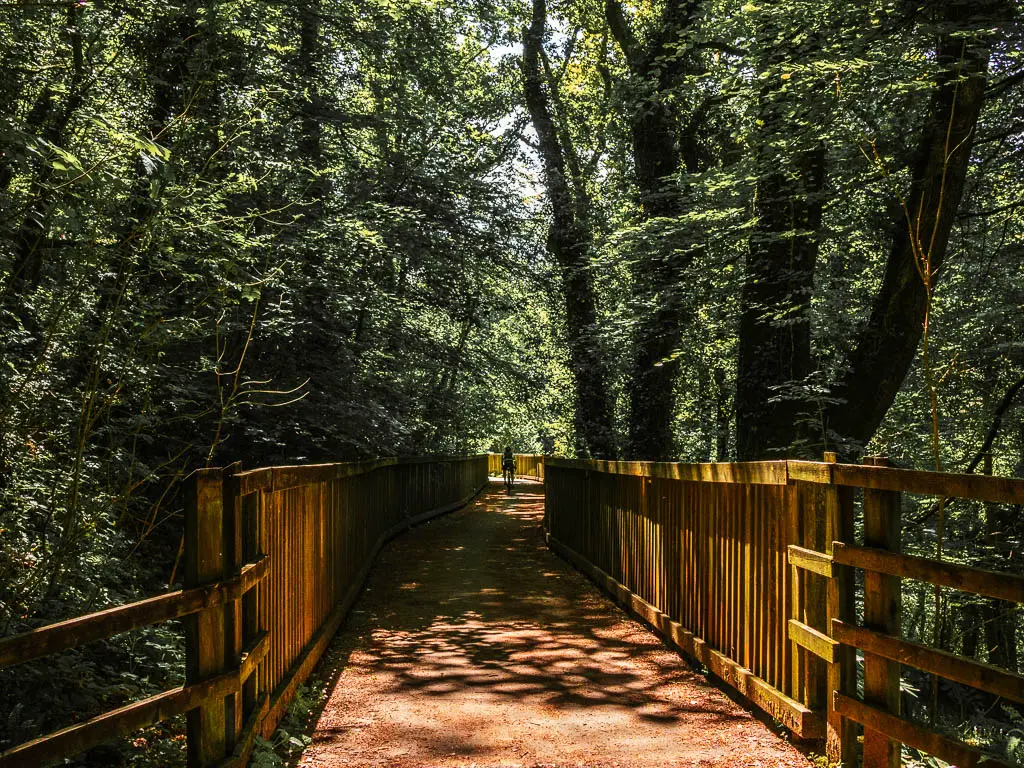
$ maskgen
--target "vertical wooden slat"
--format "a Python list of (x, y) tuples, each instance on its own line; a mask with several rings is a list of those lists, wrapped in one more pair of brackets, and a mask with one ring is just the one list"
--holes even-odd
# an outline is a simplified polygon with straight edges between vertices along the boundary
[(782, 651), (775, 639), (778, 604), (778, 579), (776, 575), (775, 565), (777, 542), (775, 527), (780, 507), (779, 499), (773, 494), (772, 505), (764, 508), (763, 535), (764, 546), (763, 585), (766, 607), (764, 622), (765, 626), (764, 650), (770, 670), (770, 676), (766, 678), (773, 686), (781, 690), (781, 657)]
[(735, 569), (736, 595), (736, 603), (734, 611), (735, 618), (736, 658), (745, 667), (749, 668), (749, 660), (747, 647), (746, 628), (750, 617), (745, 615), (746, 571), (746, 550), (744, 544), (747, 531), (747, 521), (746, 516), (749, 511), (745, 503), (744, 486), (738, 485), (734, 490), (734, 523), (735, 537), (733, 545)]
[(718, 513), (715, 533), (717, 541), (718, 577), (719, 591), (715, 608), (718, 615), (718, 638), (716, 647), (723, 651), (726, 655), (730, 654), (728, 633), (730, 604), (729, 597), (730, 584), (728, 543), (729, 495), (727, 487), (720, 487), (718, 497)]
[(287, 638), (285, 630), (284, 612), (287, 580), (287, 544), (285, 537), (284, 493), (276, 493), (272, 496), (274, 500), (275, 536), (275, 561), (278, 565), (275, 575), (274, 618), (275, 648), (276, 652), (275, 657), (272, 685), (275, 689), (281, 679), (284, 666), (283, 660), (285, 655)]
[(315, 538), (316, 522), (318, 515), (318, 486), (307, 486), (303, 499), (303, 509), (300, 547), (302, 583), (296, 593), (302, 594), (304, 604), (300, 610), (302, 631), (296, 652), (296, 656), (312, 636), (317, 625), (317, 616), (312, 612), (317, 600), (317, 582), (314, 564), (317, 543)]
[[(219, 580), (224, 574), (224, 506), (222, 469), (200, 469), (190, 476), (186, 493), (183, 585), (188, 589)], [(186, 683), (194, 683), (223, 672), (225, 668), (224, 610), (220, 605), (185, 618)], [(187, 761), (189, 768), (206, 768), (226, 757), (226, 734), (225, 703), (223, 699), (214, 699), (189, 712), (187, 716)]]
[(724, 603), (719, 607), (723, 620), (723, 635), (720, 648), (730, 659), (735, 657), (736, 650), (733, 632), (735, 597), (735, 570), (733, 558), (733, 550), (734, 534), (733, 530), (734, 506), (734, 496), (731, 486), (723, 484), (722, 490), (723, 510), (722, 524), (720, 528), (721, 548), (723, 555), (723, 584), (725, 588), (723, 594)]
[(762, 572), (762, 592), (765, 605), (764, 618), (765, 634), (763, 640), (763, 651), (770, 674), (765, 679), (777, 689), (782, 690), (780, 668), (781, 650), (775, 640), (776, 622), (778, 606), (777, 590), (778, 586), (774, 564), (776, 553), (775, 521), (781, 508), (780, 495), (773, 492), (770, 504), (762, 505), (762, 538), (764, 550)]
[(672, 526), (671, 533), (673, 544), (671, 559), (673, 566), (673, 576), (665, 586), (672, 606), (672, 614), (677, 620), (681, 620), (682, 612), (681, 598), (682, 594), (681, 589), (683, 560), (682, 549), (683, 545), (682, 530), (681, 484), (676, 482), (663, 484), (663, 491), (666, 495), (666, 504), (671, 513)]
[[(260, 630), (268, 631), (268, 654), (260, 664), (259, 691), (269, 691), (269, 653), (272, 648), (272, 637), (269, 633), (270, 626), (269, 605), (270, 586), (272, 583), (273, 561), (272, 557), (268, 557), (267, 566), (267, 574), (260, 586), (257, 601)], [(259, 527), (260, 552), (269, 556), (267, 513), (267, 493), (258, 490), (257, 513)]]
[[(866, 546), (898, 552), (901, 548), (900, 492), (864, 489), (864, 529)], [(901, 634), (901, 597), (900, 578), (867, 571), (865, 575), (864, 625), (870, 628), (896, 636)], [(900, 664), (865, 652), (864, 657), (864, 699), (896, 716), (900, 713)], [(901, 745), (880, 732), (865, 727), (863, 749), (863, 768), (900, 768)], [(881, 457), (866, 458), (865, 463), (877, 466), (887, 466), (887, 460)]]
[(709, 575), (712, 564), (712, 541), (708, 533), (710, 522), (711, 512), (710, 495), (705, 493), (706, 485), (694, 483), (694, 494), (696, 501), (696, 511), (698, 519), (698, 533), (699, 537), (696, 542), (698, 562), (698, 610), (700, 618), (700, 636), (707, 639), (710, 633), (711, 628), (708, 616), (710, 604), (710, 586)]
[(728, 553), (728, 575), (729, 593), (727, 597), (728, 603), (725, 607), (729, 624), (725, 648), (726, 653), (733, 659), (739, 658), (742, 653), (742, 645), (738, 635), (739, 619), (739, 580), (740, 570), (738, 566), (737, 548), (738, 536), (738, 504), (739, 500), (734, 487), (727, 486), (726, 491), (728, 516), (727, 517), (726, 542)]
[(708, 518), (708, 509), (703, 485), (695, 483), (688, 483), (694, 503), (693, 507), (695, 526), (694, 549), (696, 570), (695, 591), (695, 609), (697, 613), (700, 636), (706, 638), (708, 632), (707, 615), (708, 593), (706, 584), (710, 553), (710, 543), (707, 538), (706, 530)]
[(710, 592), (710, 598), (706, 604), (706, 620), (708, 624), (708, 640), (717, 648), (719, 632), (718, 627), (720, 615), (717, 609), (720, 598), (719, 589), (720, 581), (719, 570), (720, 554), (718, 550), (719, 540), (717, 533), (719, 514), (720, 497), (715, 486), (702, 486), (702, 491), (707, 491), (708, 507), (707, 532), (709, 543), (709, 552), (706, 582)]
[(289, 493), (288, 534), (289, 570), (289, 579), (287, 596), (289, 604), (288, 620), (290, 641), (286, 666), (290, 667), (297, 656), (303, 630), (303, 620), (301, 605), (304, 595), (304, 589), (300, 581), (300, 569), (302, 550), (302, 539), (301, 535), (303, 518), (301, 501), (304, 489), (298, 489)]
[(689, 615), (689, 626), (694, 627), (696, 632), (700, 632), (700, 608), (699, 604), (700, 596), (698, 577), (698, 569), (699, 533), (696, 502), (693, 483), (682, 483), (686, 506), (687, 526), (687, 540), (689, 567), (686, 586)]
[(701, 500), (701, 551), (702, 561), (700, 590), (701, 596), (701, 605), (702, 623), (701, 636), (706, 640), (711, 640), (713, 633), (713, 627), (710, 617), (711, 610), (713, 606), (713, 580), (711, 576), (714, 565), (714, 540), (711, 533), (713, 514), (713, 499), (710, 493), (705, 493), (705, 489), (709, 491), (714, 487), (699, 484), (699, 493)]
[(281, 563), (281, 570), (278, 589), (277, 627), (280, 637), (280, 653), (277, 661), (276, 684), (281, 681), (288, 664), (291, 640), (291, 623), (289, 614), (290, 604), (289, 594), (290, 590), (291, 552), (289, 537), (289, 493), (285, 491), (277, 494), (277, 509), (279, 517), (279, 526), (281, 537), (278, 543), (279, 558)]
[(682, 590), (686, 613), (685, 626), (692, 628), (696, 633), (698, 624), (696, 572), (695, 553), (696, 523), (691, 488), (691, 484), (683, 482), (681, 486), (680, 494), (682, 501), (682, 524), (684, 532), (684, 544), (686, 551), (686, 563), (687, 567)]
[(756, 546), (753, 553), (756, 583), (753, 595), (753, 604), (756, 608), (758, 617), (754, 632), (758, 669), (756, 674), (773, 685), (770, 660), (767, 650), (768, 615), (771, 607), (769, 594), (766, 589), (769, 551), (767, 547), (767, 513), (764, 495), (759, 495), (756, 506), (757, 512), (756, 518), (757, 522), (755, 537)]
[[(788, 493), (785, 520), (785, 535), (780, 548), (783, 553), (787, 552), (789, 544), (802, 544), (801, 531), (801, 485), (791, 482), (787, 487)], [(802, 600), (802, 572), (794, 566), (789, 566), (785, 554), (783, 554), (784, 571), (787, 587), (785, 591), (786, 608), (783, 612), (781, 626), (785, 628), (790, 618), (801, 618)], [(788, 676), (786, 693), (798, 700), (802, 700), (804, 687), (804, 650), (788, 638), (788, 633), (783, 633), (783, 641), (788, 651)]]
[(742, 520), (742, 550), (741, 559), (743, 571), (742, 583), (743, 585), (741, 614), (746, 614), (743, 629), (743, 653), (742, 662), (748, 669), (752, 669), (756, 675), (764, 675), (757, 658), (755, 643), (757, 638), (756, 629), (762, 608), (754, 596), (756, 589), (756, 570), (755, 559), (756, 551), (755, 534), (759, 517), (756, 507), (751, 502), (751, 487), (745, 487), (740, 490), (744, 495), (744, 514)]

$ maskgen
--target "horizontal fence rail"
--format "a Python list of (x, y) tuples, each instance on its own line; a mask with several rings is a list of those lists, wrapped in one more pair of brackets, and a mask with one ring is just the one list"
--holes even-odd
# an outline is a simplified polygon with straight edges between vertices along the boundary
[(245, 766), (257, 736), (269, 737), (356, 598), (380, 547), (391, 537), (417, 523), (464, 505), (487, 484), (488, 456), (484, 455), (242, 470), (240, 466), (196, 471), (188, 480), (186, 511), (184, 589), (45, 627), (0, 641), (0, 668), (32, 660), (131, 630), (176, 618), (185, 618), (186, 684), (15, 747), (0, 755), (0, 767), (36, 766), (68, 757), (170, 717), (187, 713), (189, 766)]
[[(901, 638), (901, 579), (908, 578), (1010, 603), (1023, 602), (1024, 576), (901, 554), (901, 493), (1011, 504), (1024, 504), (1024, 480), (903, 470), (887, 467), (883, 459), (868, 459), (865, 465), (843, 465), (828, 455), (825, 462), (783, 461), (734, 464), (679, 464), (546, 459), (546, 523), (549, 545), (580, 568), (624, 606), (649, 622), (673, 645), (704, 663), (710, 671), (792, 730), (799, 738), (825, 738), (829, 760), (872, 768), (900, 766), (902, 743), (959, 766), (1000, 766), (1009, 764), (902, 716), (900, 710), (901, 666), (911, 667), (1016, 702), (1024, 702), (1024, 675)], [(862, 542), (855, 541), (855, 493), (862, 493)], [(855, 569), (864, 572), (862, 609), (855, 609)], [(857, 650), (863, 652), (863, 695), (858, 694)]]

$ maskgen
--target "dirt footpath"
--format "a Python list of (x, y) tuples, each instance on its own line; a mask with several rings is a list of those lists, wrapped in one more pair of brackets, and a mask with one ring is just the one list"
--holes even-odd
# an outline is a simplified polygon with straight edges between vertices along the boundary
[(521, 483), (510, 501), (497, 487), (468, 508), (425, 525), (395, 540), (382, 554), (348, 622), (321, 663), (323, 674), (337, 670), (311, 745), (301, 757), (301, 766), (653, 766), (811, 766), (805, 757), (705, 680), (638, 623), (629, 619), (582, 576), (545, 548), (540, 528), (543, 506), (542, 486)]

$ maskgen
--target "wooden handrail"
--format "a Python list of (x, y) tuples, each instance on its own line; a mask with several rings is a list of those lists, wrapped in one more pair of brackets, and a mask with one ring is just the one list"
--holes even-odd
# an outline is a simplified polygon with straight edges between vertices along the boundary
[(836, 464), (833, 471), (833, 480), (836, 485), (945, 497), (952, 497), (1018, 505), (1024, 504), (1024, 479), (982, 475), (945, 473), (877, 466)]
[(833, 557), (835, 563), (856, 567), (861, 569), (903, 578), (909, 578), (1009, 602), (1024, 603), (1024, 576), (963, 565), (916, 556), (895, 553), (876, 548), (852, 546), (836, 542), (834, 546)]
[(236, 669), (197, 683), (176, 688), (147, 698), (22, 744), (0, 754), (0, 768), (40, 765), (74, 755), (138, 729), (192, 710), (203, 702), (221, 698), (238, 689), (266, 653), (269, 646), (264, 637), (249, 653), (244, 662)]
[(794, 481), (845, 486), (1020, 505), (1024, 503), (1024, 479), (970, 474), (943, 473), (878, 466), (792, 460), (728, 463), (689, 463), (583, 460), (548, 457), (545, 461), (548, 466), (583, 469), (613, 474), (716, 483), (783, 484)]
[(786, 461), (745, 462), (741, 463), (698, 463), (694, 464), (630, 461), (585, 460), (550, 458), (545, 460), (548, 467), (559, 467), (569, 469), (582, 469), (609, 474), (711, 483), (786, 485), (788, 481)]
[(434, 463), (444, 463), (470, 460), (479, 456), (472, 454), (435, 457), (385, 458), (354, 462), (265, 467), (236, 473), (232, 479), (242, 496), (258, 491), (274, 492), (310, 484), (325, 482), (366, 474), (386, 467)]
[(908, 666), (1020, 703), (1024, 703), (1024, 676), (1004, 670), (998, 667), (964, 658), (952, 653), (896, 637), (864, 627), (835, 620), (832, 623), (833, 637), (839, 642)]
[(262, 559), (244, 567), (238, 576), (202, 587), (176, 590), (162, 595), (107, 609), (35, 629), (0, 640), (0, 669), (27, 662), (143, 627), (182, 617), (238, 599), (266, 576), (267, 558)]
[[(735, 686), (748, 700), (780, 717), (771, 702), (783, 695), (819, 717), (827, 712), (826, 751), (830, 759), (852, 764), (860, 747), (856, 724), (864, 725), (863, 764), (867, 768), (894, 768), (903, 743), (961, 765), (1005, 765), (977, 750), (905, 720), (900, 713), (900, 665), (904, 665), (1014, 701), (1024, 702), (1024, 675), (900, 637), (901, 579), (909, 578), (1002, 601), (1024, 604), (1024, 576), (900, 553), (902, 518), (901, 493), (1024, 505), (1024, 479), (895, 469), (879, 457), (862, 466), (839, 464), (830, 455), (825, 462), (785, 461), (738, 464), (690, 464), (546, 459), (546, 524), (550, 544), (628, 608), (673, 636), (692, 638), (686, 653), (714, 652), (722, 661), (719, 667), (754, 670), (774, 693), (766, 699)], [(864, 489), (864, 546), (854, 545), (855, 489)], [(854, 597), (854, 568), (865, 572), (865, 597), (860, 618)], [(863, 698), (858, 697), (856, 647), (864, 651)], [(800, 736), (801, 724), (787, 722)]]
[(959, 768), (1014, 768), (1010, 764), (976, 749), (952, 740), (862, 701), (836, 692), (834, 702), (836, 710), (843, 716), (851, 719), (870, 729), (891, 734), (902, 743), (932, 755)]

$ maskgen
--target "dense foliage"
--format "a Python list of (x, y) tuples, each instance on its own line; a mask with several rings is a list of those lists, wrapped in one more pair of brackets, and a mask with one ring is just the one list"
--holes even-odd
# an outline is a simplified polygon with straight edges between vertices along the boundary
[[(481, 450), (511, 442), (518, 450), (692, 461), (883, 453), (900, 465), (977, 472), (1024, 475), (1024, 45), (1021, 7), (1010, 0), (725, 3), (718, 0), (306, 0), (296, 2), (0, 2), (0, 636), (150, 593), (178, 580), (181, 478), (196, 467), (241, 460), (250, 465)], [(179, 633), (170, 625), (70, 653), (0, 673), (0, 748), (181, 679)], [(960, 505), (937, 510), (909, 499), (906, 548), (1019, 571), (1024, 530), (1018, 510)], [(1020, 611), (988, 602), (935, 604), (931, 593), (907, 592), (907, 633), (1015, 670), (1024, 662)], [(940, 715), (947, 728), (1021, 757), (1019, 711), (951, 687)], [(169, 731), (150, 751), (119, 745), (100, 759), (174, 761), (181, 749)], [(908, 709), (926, 717), (932, 700), (926, 680), (908, 682)]]

